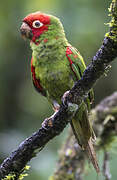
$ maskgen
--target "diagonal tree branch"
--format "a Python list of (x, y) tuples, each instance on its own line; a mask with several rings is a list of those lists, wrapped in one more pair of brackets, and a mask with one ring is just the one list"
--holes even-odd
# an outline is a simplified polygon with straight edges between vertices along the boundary
[(52, 116), (51, 118), (47, 119), (45, 119), (43, 124), (41, 128), (35, 133), (30, 137), (25, 140), (25, 141), (21, 143), (17, 150), (13, 152), (12, 153), (8, 158), (4, 160), (0, 167), (0, 179), (4, 178), (4, 177), (10, 173), (20, 174), (20, 173), (27, 163), (29, 161), (47, 144), (47, 142), (56, 136), (60, 134), (69, 122), (72, 117), (73, 117), (74, 113), (75, 112), (70, 112), (68, 106), (69, 102), (75, 103), (79, 105), (84, 97), (86, 96), (88, 92), (99, 78), (103, 75), (106, 71), (110, 62), (112, 62), (117, 55), (117, 0), (112, 0), (112, 3), (110, 8), (111, 20), (110, 25), (109, 23), (110, 29), (109, 33), (106, 34), (102, 45), (93, 58), (91, 63), (86, 69), (80, 81), (78, 81), (70, 91), (64, 102), (61, 106), (59, 111)]

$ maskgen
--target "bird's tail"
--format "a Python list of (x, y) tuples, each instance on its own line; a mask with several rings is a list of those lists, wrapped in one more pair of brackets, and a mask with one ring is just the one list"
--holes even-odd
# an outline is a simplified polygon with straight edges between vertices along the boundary
[(97, 173), (99, 173), (100, 172), (97, 159), (96, 157), (96, 153), (93, 146), (93, 142), (96, 138), (95, 139), (95, 135), (90, 122), (88, 118), (88, 113), (86, 108), (87, 107), (83, 105), (78, 111), (73, 119), (72, 118), (71, 125), (72, 129), (77, 140), (79, 145), (81, 146), (81, 148), (87, 151), (88, 156), (92, 163)]
[(91, 141), (92, 141), (91, 138), (90, 138), (86, 147), (86, 150), (88, 154), (88, 156), (92, 163), (97, 173), (101, 172), (100, 171), (97, 159), (95, 150), (94, 149), (93, 145)]

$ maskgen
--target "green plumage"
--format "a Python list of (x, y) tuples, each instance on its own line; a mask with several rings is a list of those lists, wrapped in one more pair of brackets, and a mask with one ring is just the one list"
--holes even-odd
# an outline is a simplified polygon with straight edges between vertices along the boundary
[[(46, 32), (41, 35), (39, 39), (36, 40), (36, 42), (40, 41), (41, 42), (37, 45), (31, 42), (31, 47), (33, 51), (32, 55), (33, 57), (33, 62), (32, 64), (35, 68), (36, 79), (39, 79), (41, 85), (46, 92), (47, 98), (49, 102), (53, 105), (54, 105), (54, 101), (60, 105), (62, 101), (61, 100), (62, 97), (65, 92), (71, 89), (75, 82), (75, 81), (80, 79), (86, 67), (84, 63), (83, 59), (79, 52), (69, 44), (65, 36), (65, 34), (62, 25), (58, 19), (52, 16), (51, 17), (51, 24)], [(84, 102), (83, 102), (72, 122), (74, 129), (78, 142), (81, 146), (85, 148), (87, 142), (92, 135), (93, 131), (90, 125), (90, 123), (88, 119), (86, 111), (87, 111), (87, 108)], [(71, 68), (70, 63), (66, 55), (66, 50), (68, 46), (72, 52), (73, 53), (68, 55), (73, 63)], [(89, 109), (90, 104), (88, 98), (87, 100), (87, 104)], [(46, 38), (47, 42), (44, 41)]]

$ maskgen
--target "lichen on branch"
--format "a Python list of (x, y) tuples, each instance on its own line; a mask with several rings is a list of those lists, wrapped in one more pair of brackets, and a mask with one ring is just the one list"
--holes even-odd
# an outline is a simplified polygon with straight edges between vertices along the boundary
[(111, 17), (111, 21), (108, 23), (106, 24), (108, 24), (110, 28), (110, 32), (106, 33), (106, 35), (104, 36), (108, 37), (114, 41), (117, 42), (117, 1), (115, 0), (113, 0), (110, 6), (109, 11), (109, 16)]

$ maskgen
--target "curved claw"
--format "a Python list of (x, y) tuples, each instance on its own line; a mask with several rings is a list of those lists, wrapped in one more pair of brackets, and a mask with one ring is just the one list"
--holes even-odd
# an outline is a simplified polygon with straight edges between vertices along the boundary
[(69, 91), (66, 91), (62, 97), (62, 101), (65, 106), (66, 104), (66, 99), (69, 93)]

